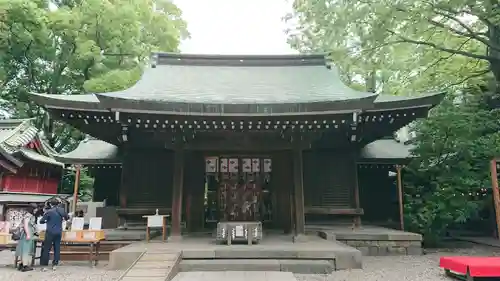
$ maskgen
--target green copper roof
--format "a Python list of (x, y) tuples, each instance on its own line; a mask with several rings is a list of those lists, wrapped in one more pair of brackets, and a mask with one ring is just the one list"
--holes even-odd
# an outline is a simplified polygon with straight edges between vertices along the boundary
[(226, 104), (251, 104), (296, 103), (334, 101), (341, 101), (351, 99), (359, 99), (374, 96), (374, 93), (367, 93), (357, 92), (347, 87), (338, 79), (336, 70), (328, 70), (326, 64), (320, 65), (286, 66), (228, 66), (172, 65), (159, 65), (154, 68), (146, 69), (141, 80), (134, 86), (121, 92), (102, 94), (102, 96), (126, 99), (168, 102)]
[(50, 107), (96, 110), (141, 111), (190, 114), (215, 114), (219, 115), (232, 114), (248, 115), (259, 114), (299, 114), (376, 109), (384, 109), (396, 107), (427, 106), (432, 107), (442, 99), (442, 94), (429, 95), (423, 98), (393, 97), (379, 96), (373, 93), (354, 91), (342, 82), (334, 66), (322, 55), (238, 56), (216, 55), (195, 55), (164, 53), (156, 53), (140, 79), (134, 86), (119, 92), (79, 95), (33, 95), (33, 99), (38, 103)]

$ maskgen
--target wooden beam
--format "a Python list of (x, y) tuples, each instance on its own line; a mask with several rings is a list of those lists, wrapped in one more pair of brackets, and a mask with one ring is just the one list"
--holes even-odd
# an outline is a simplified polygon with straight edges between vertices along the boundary
[(401, 168), (403, 168), (399, 165), (396, 166), (397, 176), (397, 180), (398, 196), (399, 210), (400, 228), (403, 232), (405, 230), (404, 221), (404, 209), (403, 192), (402, 181)]
[(174, 240), (181, 238), (181, 232), (182, 206), (183, 196), (184, 174), (184, 150), (179, 148), (175, 150), (174, 161), (174, 166), (173, 185), (172, 208), (172, 228), (171, 235)]
[(364, 214), (364, 210), (360, 208), (340, 208), (320, 207), (305, 207), (304, 210), (305, 214), (319, 214), (340, 215), (362, 215)]
[(294, 188), (294, 201), (295, 213), (294, 211), (295, 219), (295, 236), (305, 235), (305, 225), (304, 202), (304, 198), (303, 175), (303, 152), (301, 148), (297, 148), (293, 150), (293, 166)]
[(499, 186), (498, 182), (497, 165), (497, 160), (494, 160), (494, 159), (490, 161), (490, 165), (493, 196), (495, 212), (496, 220), (497, 234), (497, 238), (500, 239), (500, 201)]

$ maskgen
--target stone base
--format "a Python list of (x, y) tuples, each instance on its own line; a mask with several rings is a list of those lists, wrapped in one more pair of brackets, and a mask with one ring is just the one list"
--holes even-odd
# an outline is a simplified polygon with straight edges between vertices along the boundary
[(293, 236), (292, 241), (295, 243), (304, 243), (309, 242), (309, 241), (308, 237), (304, 234), (298, 234)]
[(331, 274), (335, 269), (334, 260), (304, 260), (294, 259), (286, 260), (264, 259), (215, 259), (213, 260), (183, 260), (180, 264), (180, 271), (193, 271), (197, 272), (202, 271), (275, 271), (290, 272), (300, 274)]
[(363, 256), (376, 256), (399, 255), (421, 255), (423, 254), (421, 241), (385, 241), (363, 240), (338, 240), (344, 243), (361, 251)]
[(181, 242), (183, 238), (182, 239), (182, 235), (170, 235), (172, 236), (168, 237), (168, 242)]

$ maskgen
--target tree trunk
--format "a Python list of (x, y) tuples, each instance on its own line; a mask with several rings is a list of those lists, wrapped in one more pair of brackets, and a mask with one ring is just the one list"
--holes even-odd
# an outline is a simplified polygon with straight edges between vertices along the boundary
[[(498, 59), (496, 60), (490, 60), (490, 69), (494, 77), (494, 81), (491, 86), (491, 90), (497, 95), (500, 95), (500, 52), (496, 50), (490, 48), (488, 51), (488, 55)], [(492, 44), (496, 46), (500, 46), (500, 25), (489, 25), (489, 39)]]

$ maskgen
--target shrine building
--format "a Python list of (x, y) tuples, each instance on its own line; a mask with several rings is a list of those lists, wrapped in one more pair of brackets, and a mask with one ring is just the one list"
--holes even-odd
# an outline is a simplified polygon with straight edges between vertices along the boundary
[(91, 137), (81, 143), (75, 150), (55, 159), (68, 164), (80, 164), (92, 167), (96, 178), (94, 200), (106, 199), (109, 204), (116, 206), (120, 216), (131, 219), (154, 213), (157, 208), (161, 214), (172, 214), (172, 236), (179, 236), (184, 228), (186, 232), (213, 228), (215, 223), (221, 221), (260, 221), (265, 229), (279, 229), (299, 235), (305, 233), (305, 219), (352, 220), (358, 226), (364, 213), (358, 186), (358, 164), (368, 162), (363, 157), (377, 153), (366, 149), (392, 149), (372, 144), (418, 118), (426, 117), (429, 110), (442, 100), (444, 93), (415, 96), (395, 96), (356, 91), (343, 84), (335, 67), (324, 55), (199, 55), (156, 53), (136, 85), (122, 91), (96, 94), (68, 95), (35, 94), (32, 99), (47, 109), (51, 116), (73, 126)]

